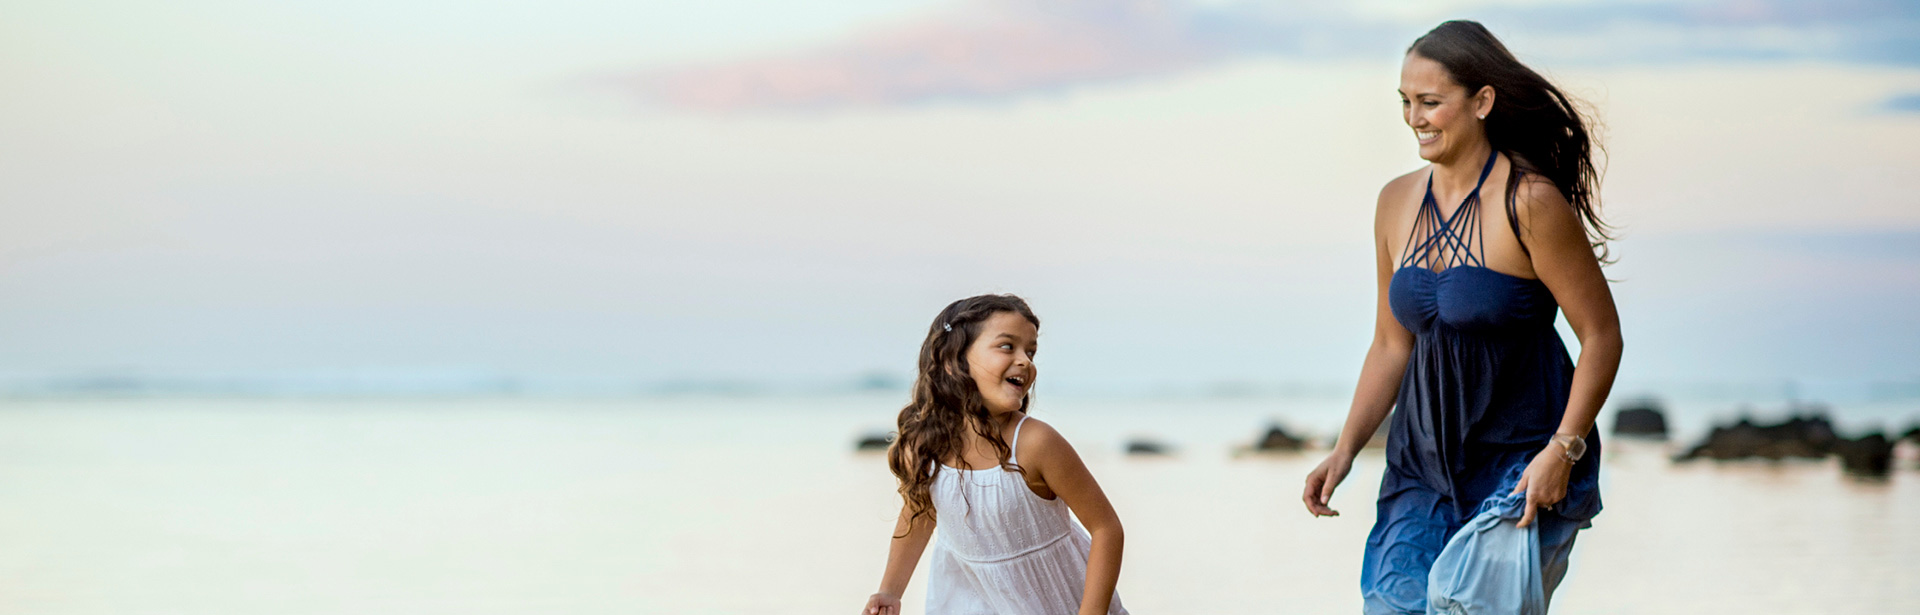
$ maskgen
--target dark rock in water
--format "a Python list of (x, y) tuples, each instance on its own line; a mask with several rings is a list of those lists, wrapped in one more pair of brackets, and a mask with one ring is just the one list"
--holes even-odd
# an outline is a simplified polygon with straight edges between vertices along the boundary
[(1678, 459), (1707, 458), (1725, 460), (1757, 457), (1777, 460), (1788, 457), (1823, 458), (1832, 452), (1839, 441), (1828, 419), (1822, 413), (1808, 416), (1796, 416), (1778, 425), (1757, 425), (1744, 416), (1733, 426), (1715, 427), (1705, 439)]
[(1628, 405), (1615, 414), (1613, 434), (1617, 436), (1654, 438), (1663, 439), (1667, 437), (1667, 427), (1663, 412), (1657, 402), (1645, 401)]
[(1165, 455), (1170, 453), (1170, 447), (1162, 443), (1146, 439), (1136, 438), (1128, 442), (1125, 449), (1126, 453), (1130, 455)]
[(1261, 452), (1291, 452), (1303, 450), (1307, 442), (1290, 434), (1277, 424), (1270, 426), (1263, 437), (1255, 443), (1254, 450)]
[(855, 447), (857, 451), (883, 451), (888, 449), (893, 438), (893, 434), (888, 432), (871, 432), (858, 439)]
[(1843, 470), (1850, 474), (1861, 476), (1886, 476), (1891, 469), (1893, 454), (1893, 443), (1880, 433), (1875, 433), (1855, 440), (1839, 440), (1834, 447), (1834, 453), (1840, 458)]

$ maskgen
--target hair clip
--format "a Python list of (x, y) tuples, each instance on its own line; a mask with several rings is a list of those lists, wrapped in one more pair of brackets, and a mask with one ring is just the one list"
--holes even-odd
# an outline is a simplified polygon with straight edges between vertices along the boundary
[(950, 322), (945, 322), (947, 323), (943, 323), (943, 330), (947, 332), (952, 332), (952, 326)]

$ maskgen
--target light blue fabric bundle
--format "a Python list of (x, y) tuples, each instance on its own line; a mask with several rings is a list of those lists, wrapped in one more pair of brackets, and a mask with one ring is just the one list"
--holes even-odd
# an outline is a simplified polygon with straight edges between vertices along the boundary
[(1545, 615), (1546, 609), (1538, 532), (1540, 517), (1536, 515), (1536, 523), (1526, 528), (1516, 526), (1527, 505), (1524, 492), (1486, 499), (1475, 515), (1448, 541), (1430, 569), (1428, 584), (1427, 614), (1432, 615)]

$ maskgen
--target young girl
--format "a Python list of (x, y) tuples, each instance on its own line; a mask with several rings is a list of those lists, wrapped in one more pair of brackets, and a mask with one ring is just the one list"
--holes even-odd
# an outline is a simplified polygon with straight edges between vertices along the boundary
[(1105, 495), (1068, 442), (1048, 424), (1027, 418), (1029, 395), (1037, 375), (1033, 362), (1039, 321), (1022, 299), (1011, 295), (984, 295), (953, 302), (935, 319), (923, 344), (912, 399), (898, 417), (898, 437), (887, 454), (905, 503), (898, 519), (879, 593), (872, 594), (862, 615), (899, 615), (901, 594), (937, 526), (940, 538), (931, 557), (926, 612), (930, 615), (1125, 615), (1115, 590), (1124, 540), (1120, 523)]

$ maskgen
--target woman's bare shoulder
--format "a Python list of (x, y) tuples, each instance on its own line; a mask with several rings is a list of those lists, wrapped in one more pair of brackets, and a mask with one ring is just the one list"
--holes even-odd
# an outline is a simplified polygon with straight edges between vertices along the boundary
[(1400, 215), (1423, 189), (1427, 170), (1423, 167), (1394, 178), (1385, 184), (1379, 193), (1376, 205), (1376, 226), (1385, 221), (1401, 219)]
[(1531, 172), (1523, 175), (1520, 183), (1514, 191), (1515, 210), (1522, 227), (1531, 231), (1539, 223), (1552, 227), (1571, 226), (1578, 229), (1580, 223), (1572, 206), (1552, 181)]

